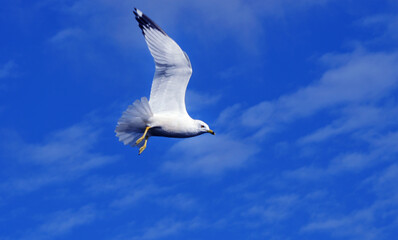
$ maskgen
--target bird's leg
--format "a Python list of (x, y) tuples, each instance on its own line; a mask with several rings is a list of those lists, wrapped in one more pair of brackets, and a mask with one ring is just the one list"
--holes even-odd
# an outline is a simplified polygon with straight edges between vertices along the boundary
[(143, 145), (139, 150), (139, 155), (144, 151), (147, 145), (147, 143), (149, 136), (145, 136), (145, 140)]
[(145, 138), (148, 131), (151, 127), (147, 126), (145, 129), (143, 136), (139, 138), (136, 142), (136, 146), (137, 145), (141, 142), (143, 142), (141, 141), (145, 139), (143, 138)]

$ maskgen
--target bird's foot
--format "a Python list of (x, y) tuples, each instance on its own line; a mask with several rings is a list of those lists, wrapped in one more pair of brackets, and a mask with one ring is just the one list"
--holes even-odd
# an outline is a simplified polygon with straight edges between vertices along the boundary
[(150, 128), (149, 126), (147, 127), (146, 127), (143, 136), (142, 134), (142, 138), (141, 136), (136, 142), (136, 146), (137, 145), (142, 142), (145, 138), (147, 133)]
[(137, 145), (142, 142), (145, 137), (145, 135), (144, 135), (138, 139), (135, 144)]
[(147, 145), (148, 137), (146, 137), (145, 140), (144, 144), (139, 150), (139, 155), (145, 150)]
[(146, 146), (142, 146), (139, 150), (139, 155), (145, 150)]

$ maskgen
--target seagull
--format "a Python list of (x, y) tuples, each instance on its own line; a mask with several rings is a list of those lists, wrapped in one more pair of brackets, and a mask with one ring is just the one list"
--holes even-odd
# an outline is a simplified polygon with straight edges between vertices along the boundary
[(173, 138), (187, 138), (196, 136), (206, 133), (215, 134), (206, 123), (200, 120), (192, 119), (187, 112), (185, 104), (185, 95), (187, 86), (192, 73), (192, 68), (188, 56), (173, 39), (168, 36), (157, 24), (135, 7), (134, 14), (136, 19), (155, 62), (155, 72), (152, 84), (149, 101), (145, 96), (129, 105), (118, 121), (115, 131), (116, 135), (124, 145), (139, 146), (139, 155), (146, 149), (148, 139), (152, 136), (159, 136)]

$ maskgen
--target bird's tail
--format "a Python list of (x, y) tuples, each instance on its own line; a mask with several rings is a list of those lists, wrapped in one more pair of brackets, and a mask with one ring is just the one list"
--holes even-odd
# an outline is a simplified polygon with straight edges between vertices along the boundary
[[(120, 139), (118, 140), (122, 142), (126, 145), (128, 144), (134, 146), (137, 139), (141, 137), (147, 125), (149, 118), (153, 116), (153, 114), (147, 98), (142, 96), (141, 100), (136, 100), (133, 104), (129, 105), (126, 111), (124, 111), (121, 117), (118, 121), (117, 126), (115, 130), (116, 136)], [(140, 145), (144, 144), (142, 141)]]

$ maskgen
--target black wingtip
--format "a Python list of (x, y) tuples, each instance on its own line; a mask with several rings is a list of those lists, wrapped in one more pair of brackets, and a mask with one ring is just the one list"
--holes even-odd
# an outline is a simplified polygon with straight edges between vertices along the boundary
[(158, 30), (158, 31), (167, 36), (167, 35), (157, 24), (138, 9), (136, 8), (135, 7), (133, 13), (134, 11), (135, 18), (137, 21), (141, 29), (143, 34), (145, 35), (145, 34), (144, 30), (150, 28)]

